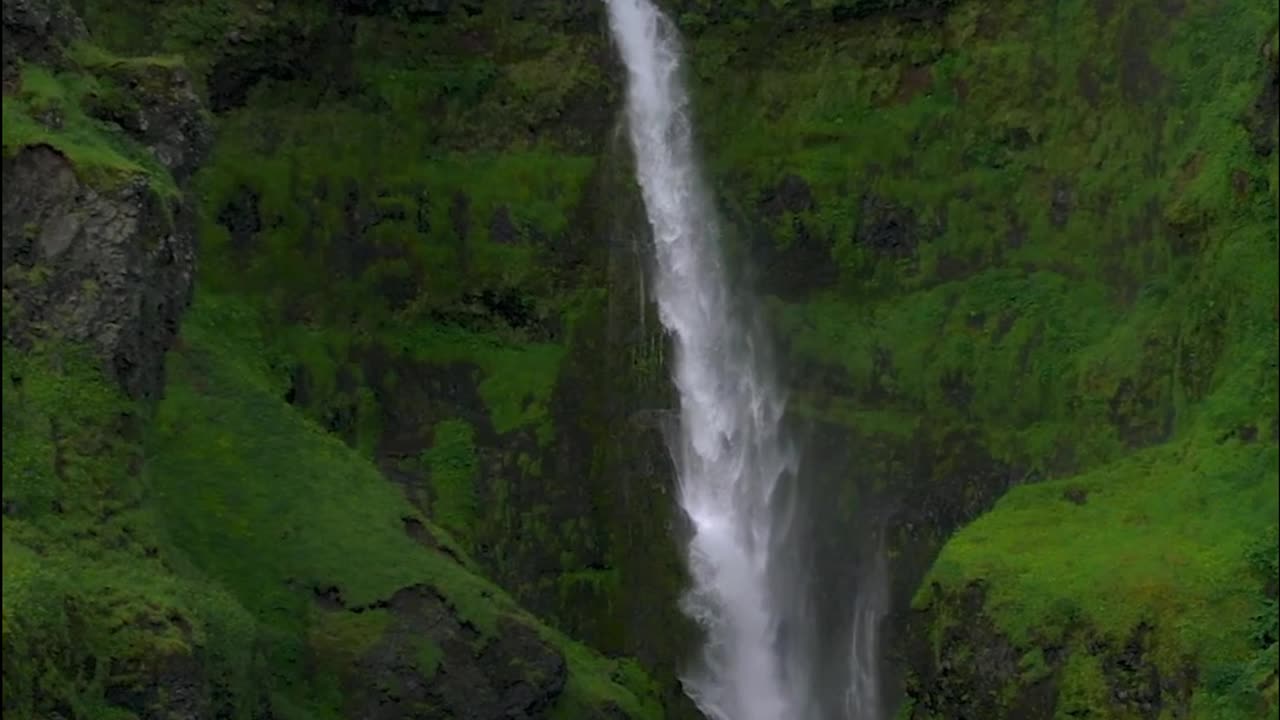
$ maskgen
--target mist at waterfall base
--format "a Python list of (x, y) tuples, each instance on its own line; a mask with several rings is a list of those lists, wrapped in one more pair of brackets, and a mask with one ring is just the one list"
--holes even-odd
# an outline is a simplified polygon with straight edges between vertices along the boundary
[(691, 526), (686, 550), (691, 583), (681, 608), (706, 631), (701, 653), (682, 679), (690, 698), (712, 720), (880, 720), (882, 713), (878, 628), (885, 611), (883, 538), (847, 550), (848, 568), (839, 574), (858, 579), (859, 589), (834, 595), (825, 590), (848, 587), (848, 582), (827, 582), (814, 558), (822, 533), (813, 521), (826, 515), (805, 484), (804, 465), (784, 422), (786, 404), (758, 311), (724, 261), (719, 220), (697, 161), (689, 99), (682, 85), (679, 38), (675, 26), (648, 0), (607, 0), (610, 28), (627, 71), (626, 117), (637, 176), (653, 239), (653, 287), (660, 317), (674, 344), (673, 382), (680, 398), (679, 421), (668, 438), (678, 477), (677, 499)]

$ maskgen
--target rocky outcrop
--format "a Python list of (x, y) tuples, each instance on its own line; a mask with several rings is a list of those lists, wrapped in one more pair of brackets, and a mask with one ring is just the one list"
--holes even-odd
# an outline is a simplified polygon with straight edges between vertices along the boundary
[(1198, 679), (1190, 661), (1178, 669), (1164, 672), (1154, 658), (1159, 653), (1149, 625), (1139, 624), (1123, 643), (1108, 639), (1083, 623), (1072, 627), (1062, 638), (1021, 646), (1002, 633), (984, 610), (984, 586), (979, 582), (951, 593), (935, 585), (933, 603), (915, 614), (912, 621), (919, 623), (909, 654), (913, 672), (907, 685), (908, 710), (904, 716), (913, 720), (931, 718), (1035, 720), (1053, 715), (1056, 708), (1071, 716), (1090, 714), (1125, 718), (1190, 717), (1192, 692)]
[[(91, 345), (110, 374), (134, 397), (154, 396), (161, 390), (164, 354), (176, 335), (178, 320), (191, 295), (195, 262), (193, 215), (181, 192), (211, 145), (211, 128), (186, 70), (181, 65), (149, 60), (95, 60), (91, 67), (75, 63), (63, 52), (63, 45), (84, 35), (84, 27), (63, 3), (7, 0), (4, 5), (6, 105), (25, 94), (18, 66), (61, 67), (72, 76), (91, 78), (98, 89), (80, 97), (68, 92), (55, 102), (18, 106), (39, 129), (12, 144), (7, 131), (3, 167), (3, 254), (6, 340), (21, 348), (43, 340)], [(96, 173), (99, 154), (120, 153), (128, 165)], [(122, 129), (126, 139), (114, 137)]]
[(60, 66), (64, 61), (64, 52), (67, 45), (74, 41), (85, 37), (86, 31), (82, 21), (65, 0), (6, 0), (3, 4), (3, 74), (5, 93), (9, 92), (11, 84), (17, 80), (21, 60)]
[(7, 311), (6, 339), (20, 346), (39, 340), (58, 339), (91, 344), (118, 381), (134, 396), (153, 396), (161, 389), (164, 354), (175, 336), (179, 317), (190, 298), (194, 265), (194, 241), (191, 233), (172, 226), (168, 209), (142, 177), (116, 189), (99, 192), (79, 180), (69, 159), (47, 146), (35, 146), (4, 160), (3, 264)]
[(482, 638), (476, 629), (460, 621), (435, 591), (419, 585), (396, 592), (385, 604), (390, 617), (386, 631), (354, 664), (347, 691), (349, 716), (377, 720), (396, 720), (407, 717), (431, 716), (426, 711), (461, 720), (524, 719), (543, 718), (562, 693), (567, 679), (567, 668), (563, 655), (540, 638), (532, 627), (515, 619), (501, 619), (493, 639)]

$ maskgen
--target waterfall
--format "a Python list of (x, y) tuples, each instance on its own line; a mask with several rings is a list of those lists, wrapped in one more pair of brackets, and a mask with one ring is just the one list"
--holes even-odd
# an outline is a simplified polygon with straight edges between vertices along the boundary
[(885, 709), (880, 687), (879, 626), (888, 611), (887, 555), (883, 528), (873, 528), (875, 540), (869, 560), (870, 567), (857, 575), (863, 584), (853, 598), (852, 627), (849, 651), (850, 679), (845, 695), (844, 716), (847, 720), (877, 720), (882, 717)]
[(678, 500), (693, 526), (687, 549), (693, 586), (684, 599), (683, 608), (708, 634), (700, 661), (683, 679), (690, 696), (714, 720), (791, 720), (802, 716), (803, 681), (780, 641), (781, 614), (775, 601), (770, 558), (785, 518), (775, 516), (774, 490), (793, 468), (793, 457), (780, 432), (784, 404), (753, 314), (732, 292), (719, 242), (720, 228), (695, 158), (687, 95), (681, 85), (679, 44), (674, 26), (647, 0), (608, 0), (610, 24), (628, 72), (627, 120), (640, 186), (655, 245), (654, 291), (661, 321), (674, 340), (674, 382), (680, 398), (679, 428), (669, 439), (678, 474)]
[[(682, 83), (679, 39), (675, 26), (648, 0), (607, 0), (611, 30), (627, 70), (626, 117), (637, 177), (654, 242), (653, 290), (662, 323), (674, 342), (673, 381), (679, 396), (679, 423), (667, 436), (678, 476), (677, 499), (692, 526), (686, 550), (692, 585), (682, 600), (682, 609), (706, 631), (702, 652), (682, 678), (687, 693), (711, 720), (804, 720), (842, 716), (851, 720), (875, 720), (881, 715), (876, 658), (882, 604), (877, 597), (851, 598), (851, 612), (829, 629), (814, 613), (809, 592), (816, 572), (796, 537), (796, 456), (783, 429), (785, 402), (768, 351), (768, 340), (751, 299), (735, 292), (721, 246), (721, 226), (696, 158), (688, 98)], [(851, 672), (837, 689), (817, 677), (819, 646), (835, 641), (826, 634), (844, 630), (851, 621), (850, 640), (838, 663), (848, 662)]]

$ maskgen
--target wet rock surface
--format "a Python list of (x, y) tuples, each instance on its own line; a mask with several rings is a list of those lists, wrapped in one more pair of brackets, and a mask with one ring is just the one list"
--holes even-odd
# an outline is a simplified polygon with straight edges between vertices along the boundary
[(568, 673), (564, 658), (525, 623), (509, 618), (500, 619), (495, 636), (485, 638), (474, 628), (462, 622), (435, 592), (423, 585), (400, 590), (384, 604), (392, 619), (382, 638), (356, 662), (351, 680), (347, 710), (349, 716), (379, 720), (444, 717), (472, 720), (518, 720), (544, 717), (563, 690)]
[(39, 339), (90, 343), (121, 385), (136, 397), (156, 395), (163, 384), (163, 356), (176, 335), (179, 317), (188, 303), (192, 288), (195, 248), (191, 229), (175, 226), (172, 213), (183, 213), (181, 207), (167, 207), (141, 178), (114, 190), (96, 190), (80, 181), (68, 159), (46, 146), (27, 148), (4, 161), (3, 265), (7, 312), (11, 312), (5, 338), (21, 347)]

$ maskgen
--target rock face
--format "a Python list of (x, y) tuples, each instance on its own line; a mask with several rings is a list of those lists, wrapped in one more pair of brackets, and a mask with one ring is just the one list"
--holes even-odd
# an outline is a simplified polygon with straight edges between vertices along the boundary
[[(1027, 650), (1010, 641), (984, 611), (984, 587), (976, 582), (946, 597), (930, 612), (922, 613), (909, 651), (913, 672), (907, 690), (912, 703), (909, 718), (947, 717), (956, 719), (1003, 717), (1012, 720), (1034, 720), (1052, 716), (1057, 708), (1071, 715), (1090, 713), (1122, 718), (1193, 717), (1191, 698), (1199, 679), (1191, 662), (1172, 668), (1161, 668), (1150, 625), (1138, 624), (1127, 637), (1112, 639), (1086, 626), (1077, 626), (1063, 639)], [(962, 623), (935, 614), (945, 608), (947, 612), (965, 612)], [(931, 643), (927, 629), (932, 626), (936, 631)], [(1087, 675), (1075, 668), (1088, 667)]]
[(98, 191), (80, 181), (68, 159), (48, 146), (35, 146), (4, 160), (3, 255), (6, 303), (13, 302), (5, 337), (19, 347), (40, 338), (90, 343), (119, 382), (135, 397), (152, 396), (161, 390), (164, 354), (176, 335), (178, 320), (191, 295), (194, 266), (194, 239), (190, 228), (174, 227), (171, 211), (142, 177), (117, 189)]
[[(163, 62), (109, 60), (83, 68), (66, 57), (64, 46), (85, 36), (84, 26), (64, 3), (56, 1), (4, 0), (5, 95), (24, 93), (18, 67), (22, 63), (52, 67), (102, 83), (115, 92), (67, 98), (35, 115), (48, 140), (37, 135), (12, 148), (7, 137), (3, 165), (3, 254), (6, 340), (21, 348), (39, 340), (89, 344), (118, 382), (134, 397), (155, 396), (162, 387), (164, 354), (176, 335), (178, 321), (191, 296), (196, 259), (193, 214), (180, 193), (207, 152), (213, 136), (200, 101), (184, 67)], [(84, 143), (112, 147), (110, 123), (116, 123), (142, 154), (135, 169), (89, 181), (88, 164), (78, 165), (63, 149), (62, 135), (83, 111), (86, 127), (75, 131), (95, 133)], [(145, 169), (153, 159), (160, 167)]]
[(419, 586), (400, 590), (386, 604), (392, 618), (386, 633), (355, 665), (348, 694), (348, 716), (378, 720), (440, 716), (462, 720), (525, 719), (544, 717), (563, 691), (568, 671), (562, 655), (536, 635), (530, 626), (509, 620), (500, 621), (495, 640), (483, 643), (475, 629), (460, 623), (457, 617), (431, 589)]
[(80, 18), (65, 0), (6, 0), (3, 4), (3, 76), (6, 93), (17, 77), (19, 60), (23, 59), (54, 65), (63, 63), (63, 51), (70, 42), (85, 37), (86, 31)]

